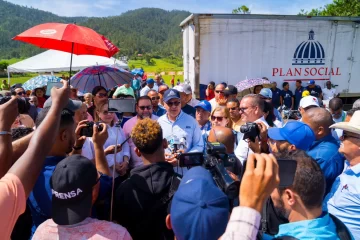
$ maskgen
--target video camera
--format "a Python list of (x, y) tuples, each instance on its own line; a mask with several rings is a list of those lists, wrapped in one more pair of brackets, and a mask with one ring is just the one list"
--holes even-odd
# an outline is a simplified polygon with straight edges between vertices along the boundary
[[(28, 113), (28, 112), (30, 108), (30, 103), (28, 98), (17, 98), (18, 108), (18, 113), (21, 114)], [(11, 96), (3, 96), (5, 97), (0, 97), (0, 105), (4, 104), (10, 100), (11, 98)]]
[(240, 128), (240, 132), (244, 134), (243, 140), (250, 139), (250, 141), (255, 142), (256, 137), (259, 137), (260, 131), (259, 126), (256, 124), (258, 123), (250, 122), (243, 125)]
[(217, 186), (232, 200), (237, 198), (239, 194), (240, 181), (234, 181), (230, 176), (224, 167), (233, 167), (238, 159), (233, 155), (227, 154), (225, 146), (221, 143), (212, 143), (208, 142), (206, 149), (206, 154), (200, 153), (187, 153), (179, 155), (179, 163), (180, 167), (185, 167), (190, 168), (196, 166), (201, 166), (210, 171)]

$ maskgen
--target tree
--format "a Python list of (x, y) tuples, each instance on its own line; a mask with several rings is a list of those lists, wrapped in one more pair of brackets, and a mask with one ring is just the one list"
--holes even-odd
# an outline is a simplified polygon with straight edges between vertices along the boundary
[(242, 6), (236, 9), (233, 9), (232, 13), (235, 14), (249, 14), (251, 13), (249, 8), (247, 6), (243, 5)]
[(331, 3), (317, 9), (313, 9), (309, 12), (308, 12), (303, 9), (300, 11), (299, 15), (314, 16), (360, 16), (360, 1), (358, 0), (335, 0)]

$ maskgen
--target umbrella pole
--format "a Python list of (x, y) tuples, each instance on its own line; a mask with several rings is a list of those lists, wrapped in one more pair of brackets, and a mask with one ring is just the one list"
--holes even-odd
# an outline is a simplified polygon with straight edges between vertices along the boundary
[(101, 82), (100, 73), (98, 72), (99, 83), (101, 87)]
[(68, 84), (70, 88), (70, 82), (72, 71), (72, 62), (74, 47), (74, 42), (72, 42), (72, 49), (71, 53), (70, 66), (69, 80), (69, 84)]

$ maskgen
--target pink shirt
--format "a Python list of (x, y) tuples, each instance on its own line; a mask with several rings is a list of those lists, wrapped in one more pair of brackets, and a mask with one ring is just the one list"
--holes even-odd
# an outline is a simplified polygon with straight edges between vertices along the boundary
[(91, 218), (87, 218), (80, 223), (73, 225), (58, 225), (50, 218), (39, 226), (34, 234), (33, 239), (40, 240), (53, 240), (57, 239), (76, 240), (82, 239), (95, 240), (130, 240), (132, 239), (130, 235), (126, 229), (120, 225), (111, 222), (103, 221)]
[(0, 233), (1, 239), (10, 239), (11, 234), (14, 226), (19, 216), (25, 211), (26, 205), (26, 198), (24, 189), (22, 184), (20, 180), (16, 175), (8, 173), (4, 177), (0, 179), (0, 210), (1, 214), (0, 221)]

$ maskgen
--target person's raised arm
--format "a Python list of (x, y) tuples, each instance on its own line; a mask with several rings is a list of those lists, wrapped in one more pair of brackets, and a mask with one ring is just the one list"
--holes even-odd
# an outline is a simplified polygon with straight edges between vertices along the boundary
[(105, 143), (108, 138), (107, 125), (103, 123), (100, 123), (103, 129), (100, 132), (98, 129), (98, 125), (94, 124), (93, 129), (93, 135), (92, 137), (94, 145), (95, 159), (95, 164), (97, 171), (98, 171), (109, 176), (113, 176), (112, 175), (109, 168), (103, 147)]
[(24, 153), (28, 147), (31, 139), (34, 133), (35, 132), (32, 132), (24, 137), (17, 140), (13, 142), (12, 143), (13, 152), (11, 160), (12, 163), (16, 162), (20, 157), (20, 156), (24, 154)]
[(221, 239), (224, 240), (247, 239), (255, 239), (258, 231), (261, 217), (260, 213), (264, 204), (265, 200), (269, 197), (271, 192), (277, 187), (280, 181), (278, 173), (278, 165), (275, 157), (271, 154), (250, 154), (247, 160), (246, 166), (246, 170), (243, 176), (240, 188), (239, 196), (240, 202), (240, 207), (235, 207), (232, 212), (226, 231)]
[(23, 185), (26, 196), (29, 196), (41, 170), (42, 169), (45, 158), (53, 146), (56, 137), (54, 133), (58, 132), (60, 123), (61, 111), (67, 104), (69, 100), (69, 93), (68, 82), (63, 81), (63, 88), (52, 88), (51, 93), (52, 105), (45, 119), (35, 131), (32, 137), (28, 147), (24, 154), (20, 157), (10, 169), (7, 173), (12, 173), (18, 177)]
[(0, 106), (0, 143), (1, 141), (0, 148), (0, 178), (3, 177), (10, 168), (13, 162), (12, 159), (13, 152), (12, 143), (11, 130), (11, 126), (15, 120), (18, 114), (18, 105), (15, 96), (6, 103)]

